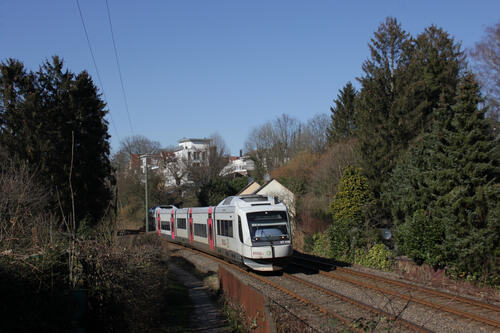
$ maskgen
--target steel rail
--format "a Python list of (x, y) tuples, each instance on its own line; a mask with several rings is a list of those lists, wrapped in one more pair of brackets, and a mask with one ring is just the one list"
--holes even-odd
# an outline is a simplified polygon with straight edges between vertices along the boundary
[(466, 298), (458, 295), (454, 295), (443, 292), (437, 291), (429, 288), (418, 286), (403, 282), (387, 278), (377, 276), (366, 273), (356, 271), (338, 267), (336, 270), (347, 273), (369, 278), (371, 279), (389, 283), (400, 286), (406, 288), (416, 290), (434, 295), (452, 300), (455, 300), (460, 302), (465, 303), (479, 307), (489, 310), (500, 312), (500, 307), (495, 306), (495, 305), (482, 302)]
[(417, 332), (433, 332), (423, 327), (415, 324), (399, 317), (393, 315), (387, 312), (368, 305), (338, 293), (315, 284), (305, 280), (286, 273), (283, 274), (283, 275), (298, 282), (320, 291), (331, 296), (338, 298), (355, 306), (360, 307), (365, 310), (375, 314), (387, 317), (390, 319), (395, 321), (404, 326)]
[[(190, 251), (196, 254), (199, 254), (208, 258), (224, 264), (245, 274), (249, 275), (258, 280), (296, 299), (302, 303), (309, 305), (315, 308), (325, 315), (328, 315), (340, 321), (350, 329), (356, 332), (365, 332), (362, 330), (360, 330), (353, 327), (351, 320), (343, 317), (325, 308), (320, 305), (300, 296), (292, 291), (262, 277), (252, 272), (249, 272), (235, 265), (221, 259), (213, 255), (187, 247), (183, 247), (183, 246), (179, 244), (174, 244), (184, 249)], [(169, 245), (171, 244), (169, 241)]]
[[(417, 303), (440, 310), (446, 312), (450, 313), (492, 326), (496, 327), (500, 327), (500, 322), (490, 319), (479, 316), (475, 314), (468, 313), (457, 309), (452, 308), (448, 306), (434, 303), (418, 298), (402, 294), (398, 292), (384, 288), (372, 285), (362, 282), (347, 278), (337, 274), (331, 272), (327, 272), (323, 270), (318, 270), (319, 274), (331, 277), (335, 279), (360, 286), (364, 288), (375, 290), (384, 293), (388, 294), (410, 301)], [(350, 272), (350, 269), (345, 271)]]
[(338, 271), (360, 276), (400, 286), (406, 288), (416, 290), (452, 300), (454, 300), (497, 312), (500, 312), (500, 307), (487, 303), (474, 300), (464, 297), (443, 292), (420, 286), (415, 285), (400, 281), (367, 273), (357, 271), (340, 267), (337, 267), (327, 263), (318, 260), (314, 260), (302, 258), (298, 256), (294, 256), (294, 259), (302, 260), (308, 262), (312, 262), (333, 267)]

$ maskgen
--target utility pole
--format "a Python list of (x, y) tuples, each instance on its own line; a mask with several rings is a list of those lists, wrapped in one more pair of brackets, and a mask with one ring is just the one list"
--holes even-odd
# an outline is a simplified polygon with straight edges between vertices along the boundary
[(147, 162), (148, 154), (143, 154), (145, 155), (141, 155), (145, 158), (145, 164), (144, 162), (145, 170), (145, 229), (146, 233), (149, 232), (149, 227), (148, 208), (148, 164)]

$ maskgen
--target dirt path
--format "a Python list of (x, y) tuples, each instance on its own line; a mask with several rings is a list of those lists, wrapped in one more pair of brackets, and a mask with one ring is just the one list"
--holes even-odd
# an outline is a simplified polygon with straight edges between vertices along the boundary
[(192, 332), (211, 332), (215, 333), (222, 332), (232, 332), (231, 328), (228, 324), (223, 314), (219, 310), (209, 294), (208, 289), (201, 280), (194, 276), (177, 265), (173, 263), (169, 263), (169, 272), (174, 275), (175, 279), (187, 287), (193, 306), (193, 310), (190, 317), (191, 329)]

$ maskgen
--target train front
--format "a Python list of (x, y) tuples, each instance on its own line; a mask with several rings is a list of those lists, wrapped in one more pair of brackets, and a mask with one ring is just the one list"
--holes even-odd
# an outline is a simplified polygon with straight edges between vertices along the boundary
[(243, 218), (242, 224), (247, 227), (244, 233), (246, 234), (243, 250), (243, 263), (247, 266), (254, 270), (261, 271), (270, 271), (281, 270), (288, 262), (293, 252), (292, 245), (290, 222), (289, 221), (286, 206), (280, 202), (272, 205), (258, 205), (247, 208), (245, 213), (239, 215)]

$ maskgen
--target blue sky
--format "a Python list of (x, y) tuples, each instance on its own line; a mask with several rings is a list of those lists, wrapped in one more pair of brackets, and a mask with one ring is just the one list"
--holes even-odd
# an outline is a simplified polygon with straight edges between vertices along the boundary
[(105, 95), (110, 113), (108, 117), (112, 148), (116, 151), (121, 139), (133, 134), (139, 134), (158, 141), (164, 146), (175, 145), (183, 137), (207, 137), (216, 132), (224, 139), (232, 154), (238, 154), (252, 129), (285, 113), (304, 122), (319, 113), (327, 113), (340, 88), (361, 75), (361, 64), (369, 55), (367, 44), (380, 23), (388, 16), (396, 17), (407, 31), (415, 35), (431, 24), (442, 27), (468, 48), (481, 39), (485, 28), (500, 21), (500, 0), (452, 1), (338, 1), (208, 0), (148, 1), (108, 0), (131, 122), (129, 123), (114, 53), (105, 0), (79, 0), (103, 85), (98, 81), (75, 0), (0, 0), (0, 59), (13, 58), (23, 61), (27, 68), (36, 70), (44, 59), (56, 54), (63, 58), (68, 69), (74, 72), (87, 70)]

